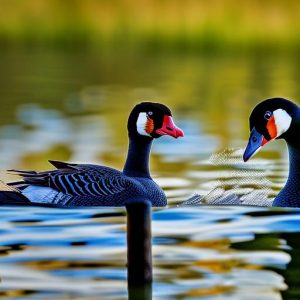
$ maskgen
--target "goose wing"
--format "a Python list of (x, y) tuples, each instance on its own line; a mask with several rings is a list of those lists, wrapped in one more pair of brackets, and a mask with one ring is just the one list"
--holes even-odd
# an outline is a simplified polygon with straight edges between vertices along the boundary
[(74, 164), (58, 161), (49, 160), (50, 163), (57, 168), (56, 170), (37, 172), (33, 171), (7, 170), (22, 177), (25, 184), (43, 186), (52, 188), (67, 195), (74, 196), (88, 196), (97, 197), (114, 195), (120, 193), (131, 186), (132, 183), (124, 174), (117, 170), (108, 167), (88, 164)]

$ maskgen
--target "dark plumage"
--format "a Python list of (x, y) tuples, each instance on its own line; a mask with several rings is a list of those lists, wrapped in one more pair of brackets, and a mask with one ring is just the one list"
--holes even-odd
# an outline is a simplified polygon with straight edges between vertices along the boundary
[(147, 200), (151, 201), (153, 206), (163, 206), (167, 204), (166, 196), (159, 186), (152, 179), (149, 172), (149, 158), (151, 145), (154, 138), (158, 138), (163, 135), (169, 135), (177, 138), (184, 135), (182, 130), (175, 126), (172, 120), (171, 111), (165, 106), (159, 103), (143, 102), (134, 107), (129, 117), (128, 122), (129, 148), (126, 162), (124, 167), (123, 172), (104, 166), (85, 164), (75, 164), (57, 161), (48, 161), (57, 169), (49, 171), (39, 172), (32, 171), (8, 170), (23, 177), (22, 181), (9, 183), (3, 192), (0, 192), (0, 201), (3, 203), (14, 204), (19, 202), (24, 204), (37, 203), (52, 204), (60, 206), (123, 206), (130, 201)]
[(273, 98), (271, 99), (267, 99), (256, 106), (250, 116), (250, 128), (251, 132), (248, 144), (244, 153), (244, 160), (246, 161), (257, 152), (263, 146), (267, 143), (275, 139), (284, 139), (287, 143), (289, 154), (289, 175), (286, 184), (274, 200), (273, 206), (292, 207), (300, 207), (300, 109), (298, 105), (288, 100), (281, 98)]

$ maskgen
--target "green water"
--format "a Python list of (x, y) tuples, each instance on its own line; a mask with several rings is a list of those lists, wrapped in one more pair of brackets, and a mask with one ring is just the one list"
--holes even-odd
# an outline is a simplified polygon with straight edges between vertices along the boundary
[[(170, 55), (154, 56), (136, 53), (117, 53), (110, 56), (99, 51), (92, 52), (58, 51), (42, 48), (31, 50), (9, 49), (1, 52), (0, 63), (1, 106), (0, 121), (5, 130), (9, 130), (8, 125), (12, 125), (10, 139), (17, 138), (19, 132), (32, 133), (46, 122), (56, 118), (69, 123), (70, 130), (74, 130), (74, 125), (78, 120), (84, 123), (93, 122), (99, 117), (105, 124), (108, 130), (99, 130), (98, 134), (106, 135), (105, 143), (101, 142), (101, 137), (94, 137), (88, 143), (101, 144), (112, 144), (105, 153), (100, 149), (97, 158), (102, 157), (108, 163), (121, 167), (123, 158), (117, 151), (125, 152), (127, 146), (126, 125), (128, 113), (133, 105), (142, 100), (151, 100), (165, 103), (172, 108), (176, 120), (188, 125), (187, 133), (202, 138), (206, 137), (214, 142), (206, 141), (192, 151), (199, 160), (202, 154), (209, 155), (213, 152), (205, 148), (210, 146), (214, 150), (222, 150), (226, 148), (244, 147), (248, 134), (248, 117), (254, 104), (265, 98), (280, 95), (296, 100), (299, 96), (299, 72), (300, 60), (294, 57), (268, 56), (253, 55), (249, 57), (221, 56), (182, 56)], [(58, 136), (58, 141), (53, 143), (52, 147), (47, 147), (47, 151), (54, 151), (52, 156), (72, 158), (74, 151), (69, 143), (60, 142)], [(14, 166), (26, 166), (26, 161), (34, 155), (42, 155), (42, 151), (34, 152), (19, 151), (21, 158), (13, 161)], [(48, 135), (42, 135), (42, 140), (30, 141), (31, 147), (41, 147)], [(159, 171), (155, 157), (152, 164), (155, 172)], [(180, 145), (192, 142), (186, 138)], [(43, 158), (35, 161), (37, 168)], [(278, 143), (268, 149), (278, 149)], [(186, 151), (190, 157), (190, 149), (186, 146)], [(32, 118), (30, 114), (35, 114), (37, 121)], [(106, 157), (115, 154), (117, 157)], [(12, 162), (6, 163), (11, 166)]]

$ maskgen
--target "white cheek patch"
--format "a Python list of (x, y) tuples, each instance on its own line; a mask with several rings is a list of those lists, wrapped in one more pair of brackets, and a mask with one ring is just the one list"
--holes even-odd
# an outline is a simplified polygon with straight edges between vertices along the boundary
[(147, 130), (145, 130), (148, 119), (147, 118), (147, 114), (145, 112), (141, 112), (138, 117), (136, 125), (137, 127), (137, 132), (141, 135), (148, 136), (152, 136), (145, 131)]
[(289, 128), (291, 124), (292, 120), (291, 116), (284, 110), (282, 109), (278, 109), (273, 112), (273, 114), (275, 123), (277, 131), (277, 137), (281, 135), (286, 132)]

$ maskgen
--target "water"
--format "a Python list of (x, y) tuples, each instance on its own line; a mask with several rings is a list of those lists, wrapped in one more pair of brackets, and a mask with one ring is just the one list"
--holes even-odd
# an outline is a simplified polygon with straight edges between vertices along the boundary
[[(250, 57), (143, 56), (132, 53), (110, 56), (90, 51), (64, 53), (47, 49), (34, 50), (8, 49), (0, 53), (0, 95), (1, 99), (0, 122), (0, 168), (49, 169), (48, 159), (105, 164), (122, 169), (127, 147), (126, 122), (130, 107), (141, 100), (154, 100), (168, 104), (172, 109), (175, 121), (185, 132), (185, 138), (177, 141), (167, 137), (154, 142), (151, 160), (151, 171), (155, 179), (164, 189), (168, 197), (168, 207), (153, 210), (153, 248), (154, 272), (153, 299), (298, 299), (300, 295), (298, 287), (300, 212), (296, 209), (278, 209), (243, 206), (186, 206), (180, 205), (196, 192), (204, 196), (207, 201), (229, 194), (244, 197), (246, 204), (255, 204), (262, 198), (270, 202), (284, 184), (287, 172), (287, 156), (284, 143), (278, 142), (267, 145), (257, 157), (245, 165), (240, 159), (248, 136), (248, 116), (254, 104), (262, 98), (278, 95), (296, 99), (300, 91), (297, 85), (299, 81), (298, 62), (293, 58), (254, 55)], [(65, 209), (0, 207), (0, 296), (4, 299), (127, 299), (126, 270), (126, 232), (125, 213), (122, 208)], [(1, 180), (16, 180), (14, 176), (2, 172)]]
[[(170, 208), (157, 211), (153, 214), (153, 232), (154, 278), (153, 299), (160, 299), (280, 299), (280, 293), (286, 291), (289, 284), (291, 293), (296, 290), (298, 278), (292, 274), (299, 268), (297, 264), (297, 255), (299, 224), (300, 216), (298, 210), (272, 211), (260, 208), (238, 207), (195, 207), (191, 208)], [(91, 209), (66, 210), (37, 208), (28, 208), (24, 215), (24, 208), (1, 208), (1, 255), (0, 259), (1, 279), (1, 295), (14, 299), (20, 297), (39, 299), (127, 299), (125, 262), (126, 252), (125, 221), (123, 209), (107, 209), (103, 208)]]

